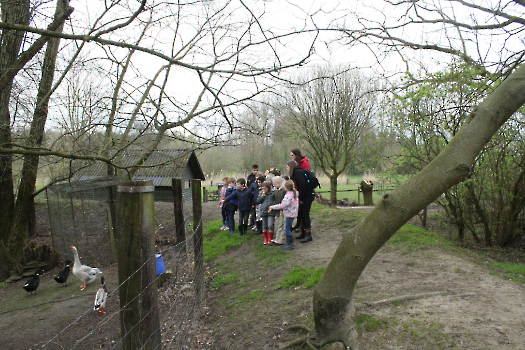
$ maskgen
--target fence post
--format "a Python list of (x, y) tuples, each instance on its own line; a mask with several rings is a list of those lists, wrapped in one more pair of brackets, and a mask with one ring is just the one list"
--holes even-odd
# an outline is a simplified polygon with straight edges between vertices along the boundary
[[(183, 209), (183, 197), (182, 180), (173, 178), (172, 181), (172, 185), (174, 205), (175, 234), (176, 244), (178, 244), (185, 241), (185, 227)], [(186, 247), (184, 244), (184, 250), (185, 252)]]
[(208, 202), (209, 198), (208, 200), (208, 189), (207, 191), (206, 187), (202, 187), (203, 198), (202, 202)]
[(161, 340), (159, 314), (157, 305), (156, 274), (155, 245), (154, 192), (153, 181), (126, 181), (119, 184), (117, 191), (116, 223), (115, 230), (117, 245), (120, 309), (121, 330), (123, 349), (128, 350), (143, 349), (150, 350), (160, 348)]
[(196, 290), (196, 298), (198, 306), (202, 306), (205, 296), (204, 272), (203, 251), (202, 203), (201, 192), (201, 180), (192, 180), (193, 217), (193, 226), (195, 231), (194, 236), (194, 259), (195, 271), (194, 283)]

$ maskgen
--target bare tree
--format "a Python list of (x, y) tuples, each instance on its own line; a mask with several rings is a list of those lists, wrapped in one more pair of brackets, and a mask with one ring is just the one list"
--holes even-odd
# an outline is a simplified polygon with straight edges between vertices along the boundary
[(299, 85), (290, 85), (287, 96), (287, 115), (289, 123), (289, 130), (298, 133), (303, 142), (307, 145), (308, 153), (317, 167), (321, 169), (330, 179), (330, 201), (335, 204), (337, 197), (337, 177), (346, 170), (354, 158), (352, 152), (359, 141), (369, 129), (372, 124), (377, 108), (374, 84), (371, 79), (354, 71), (348, 70), (337, 71), (333, 69), (322, 69), (315, 73), (315, 77), (307, 79)]
[[(225, 141), (235, 126), (235, 108), (271, 89), (273, 78), (279, 71), (305, 63), (312, 53), (317, 31), (311, 17), (305, 12), (299, 29), (280, 30), (265, 27), (266, 3), (261, 3), (193, 1), (176, 3), (159, 0), (151, 2), (112, 1), (96, 7), (78, 8), (75, 13), (80, 14), (62, 27), (73, 11), (67, 0), (59, 0), (54, 17), (47, 8), (28, 1), (2, 1), (0, 68), (0, 192), (2, 199), (0, 206), (0, 254), (12, 257), (13, 264), (1, 264), (0, 277), (6, 278), (9, 271), (19, 269), (14, 262), (20, 256), (27, 230), (28, 204), (33, 198), (39, 158), (45, 156), (57, 159), (103, 161), (110, 165), (109, 170), (123, 168), (118, 156), (128, 147), (144, 148), (144, 155), (128, 172), (130, 177), (164, 139), (185, 140), (194, 150)], [(69, 92), (63, 88), (65, 81), (71, 81), (84, 69), (91, 69), (89, 79), (97, 80), (83, 88), (82, 95), (94, 96), (88, 104), (63, 104)], [(22, 157), (24, 162), (19, 189), (14, 187), (13, 157)], [(82, 119), (63, 118), (47, 121), (48, 110), (59, 116), (74, 114), (63, 110), (74, 105)], [(58, 129), (58, 125), (68, 132), (43, 144), (44, 129)], [(300, 35), (307, 41), (291, 56), (289, 48)], [(28, 137), (15, 137), (22, 123), (32, 126)], [(97, 86), (111, 86), (111, 89), (92, 89)], [(61, 147), (67, 138), (71, 148)], [(39, 53), (47, 42), (46, 55)], [(105, 135), (102, 142), (95, 142), (101, 134)], [(31, 72), (41, 72), (40, 78)], [(22, 69), (31, 65), (32, 69)]]

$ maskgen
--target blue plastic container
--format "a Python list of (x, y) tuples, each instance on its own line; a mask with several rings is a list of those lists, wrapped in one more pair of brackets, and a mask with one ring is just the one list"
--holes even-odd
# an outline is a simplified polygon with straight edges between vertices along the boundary
[(163, 258), (161, 254), (156, 254), (156, 267), (157, 275), (162, 275), (160, 274), (166, 273), (166, 270)]

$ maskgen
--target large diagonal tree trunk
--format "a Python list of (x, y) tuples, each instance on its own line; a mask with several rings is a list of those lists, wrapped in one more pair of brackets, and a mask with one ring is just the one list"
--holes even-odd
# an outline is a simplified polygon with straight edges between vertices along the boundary
[(521, 66), (513, 73), (483, 101), (473, 113), (471, 122), (465, 125), (440, 154), (426, 167), (406, 183), (391, 193), (384, 196), (374, 209), (359, 225), (344, 235), (340, 244), (326, 270), (323, 278), (314, 293), (313, 304), (316, 330), (321, 343), (341, 341), (350, 349), (356, 349), (357, 334), (354, 328), (353, 292), (357, 281), (367, 264), (375, 254), (403, 224), (436, 199), (449, 188), (459, 183), (467, 177), (477, 155), (496, 132), (525, 102), (525, 66)]
[[(13, 217), (14, 203), (14, 197), (12, 165), (12, 155), (8, 154), (0, 154), (0, 240), (7, 244), (7, 242)], [(1, 32), (0, 53), (0, 75), (5, 73), (13, 64), (16, 60), (18, 56), (24, 36), (24, 32), (3, 29)], [(24, 25), (28, 25), (30, 16), (29, 7), (29, 0), (13, 1), (1, 0), (1, 19), (3, 22)], [(0, 90), (0, 144), (11, 144), (11, 121), (9, 107), (10, 97), (13, 80), (11, 80), (4, 89)]]

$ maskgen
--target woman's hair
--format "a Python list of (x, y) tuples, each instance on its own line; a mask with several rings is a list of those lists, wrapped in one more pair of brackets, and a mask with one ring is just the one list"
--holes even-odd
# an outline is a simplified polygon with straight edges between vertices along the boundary
[(262, 187), (267, 189), (269, 194), (270, 192), (271, 194), (272, 183), (271, 181), (264, 181), (261, 186)]
[(281, 187), (281, 185), (286, 181), (280, 176), (275, 176), (272, 180), (272, 182), (277, 184), (280, 185), (276, 187)]
[(303, 157), (304, 159), (304, 157), (301, 152), (300, 149), (296, 148), (292, 148), (294, 149), (291, 149), (291, 153), (293, 153), (296, 157), (296, 158), (298, 161), (302, 159)]
[(295, 188), (294, 184), (292, 180), (287, 180), (285, 183), (285, 189), (289, 191), (293, 191), (294, 193), (294, 199), (297, 199), (297, 192)]
[(295, 160), (289, 160), (286, 165), (289, 167), (289, 172), (288, 174), (290, 178), (292, 178), (293, 172), (295, 168), (298, 164)]

